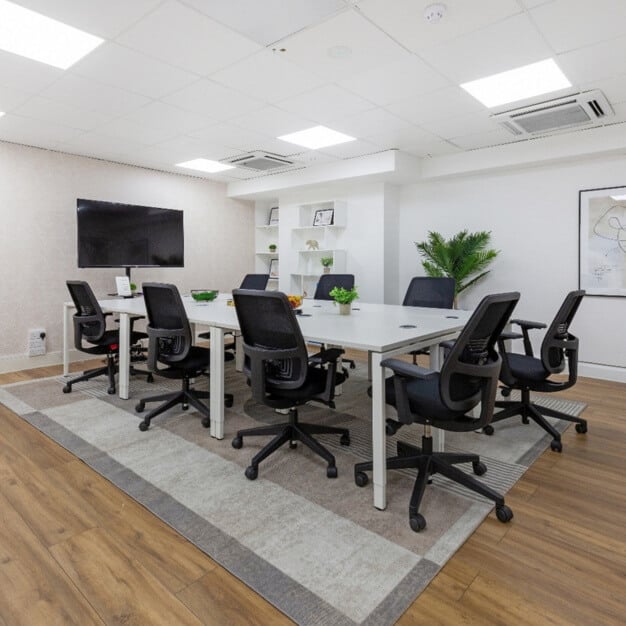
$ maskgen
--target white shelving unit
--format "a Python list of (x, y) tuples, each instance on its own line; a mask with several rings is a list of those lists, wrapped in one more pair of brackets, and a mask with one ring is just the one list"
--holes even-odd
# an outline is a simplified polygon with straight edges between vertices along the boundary
[[(259, 273), (270, 273), (271, 260), (279, 260), (279, 247), (274, 251), (270, 251), (269, 246), (272, 244), (279, 246), (279, 224), (268, 224), (270, 212), (272, 207), (257, 207), (255, 218), (256, 218), (255, 235), (255, 271)], [(267, 289), (277, 289), (279, 278), (278, 276), (270, 276)]]

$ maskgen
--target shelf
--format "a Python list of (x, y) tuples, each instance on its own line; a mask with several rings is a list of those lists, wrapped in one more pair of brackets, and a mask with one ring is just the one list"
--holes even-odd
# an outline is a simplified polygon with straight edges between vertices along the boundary
[(264, 230), (277, 229), (279, 225), (277, 224), (273, 224), (271, 225), (256, 225), (256, 229)]
[(312, 226), (301, 226), (292, 228), (292, 231), (307, 231), (312, 230), (317, 231), (325, 229), (345, 229), (345, 225), (332, 225), (316, 226), (310, 225)]
[(275, 256), (277, 257), (279, 253), (278, 252), (278, 251), (273, 252), (267, 251), (258, 251), (254, 254), (259, 255)]
[(340, 250), (336, 249), (321, 249), (309, 250), (299, 249), (301, 250), (297, 250), (297, 252), (302, 253), (329, 253), (331, 254)]

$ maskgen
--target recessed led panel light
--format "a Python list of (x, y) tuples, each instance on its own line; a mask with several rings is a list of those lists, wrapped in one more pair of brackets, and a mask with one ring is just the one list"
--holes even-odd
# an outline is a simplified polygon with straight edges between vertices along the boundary
[(236, 168), (234, 166), (203, 158), (199, 158), (192, 160), (176, 164), (177, 167), (180, 167), (195, 170), (210, 173), (214, 173)]
[(63, 69), (68, 68), (101, 44), (105, 40), (33, 11), (24, 8), (6, 0), (0, 0), (0, 49)]
[(317, 149), (356, 140), (355, 138), (333, 130), (324, 126), (317, 126), (311, 128), (278, 137), (278, 139), (311, 149)]
[(517, 101), (571, 87), (571, 84), (552, 58), (504, 72), (459, 85), (487, 107), (493, 107)]

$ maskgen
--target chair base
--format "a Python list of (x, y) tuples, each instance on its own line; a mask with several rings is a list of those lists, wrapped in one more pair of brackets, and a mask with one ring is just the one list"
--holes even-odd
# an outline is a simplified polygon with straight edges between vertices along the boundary
[[(421, 448), (401, 441), (397, 442), (397, 456), (386, 460), (386, 469), (400, 469), (413, 468), (418, 470), (409, 505), (409, 520), (411, 528), (417, 533), (426, 527), (426, 519), (418, 512), (425, 491), (426, 485), (431, 482), (431, 477), (438, 473), (476, 493), (490, 499), (495, 503), (497, 518), (502, 522), (509, 522), (513, 516), (511, 509), (505, 504), (503, 496), (494, 490), (454, 466), (460, 463), (472, 463), (474, 473), (479, 476), (484, 474), (488, 470), (477, 454), (464, 454), (437, 452), (433, 452), (431, 435), (423, 435)], [(361, 487), (365, 486), (369, 479), (365, 472), (373, 470), (372, 461), (355, 464), (355, 483)]]
[(273, 439), (255, 455), (245, 472), (246, 477), (253, 481), (258, 475), (258, 464), (277, 450), (284, 444), (288, 442), (290, 448), (295, 448), (299, 440), (327, 462), (327, 478), (337, 478), (337, 471), (335, 463), (335, 458), (327, 449), (312, 436), (316, 434), (341, 434), (340, 445), (350, 445), (350, 438), (348, 429), (329, 426), (317, 425), (299, 422), (297, 410), (292, 408), (289, 412), (289, 422), (275, 425), (239, 430), (231, 445), (238, 450), (243, 446), (243, 437), (254, 436), (263, 436), (274, 435)]
[(493, 434), (494, 430), (492, 426), (493, 423), (518, 415), (522, 416), (522, 420), (525, 424), (532, 420), (553, 437), (552, 441), (550, 445), (552, 450), (558, 452), (562, 452), (561, 434), (545, 418), (545, 416), (553, 417), (575, 423), (577, 433), (582, 434), (587, 433), (587, 420), (566, 414), (562, 412), (535, 404), (530, 399), (530, 391), (524, 388), (521, 392), (522, 397), (520, 401), (496, 401), (495, 406), (503, 409), (492, 417), (491, 423), (483, 428), (483, 432), (489, 435)]
[(63, 393), (71, 393), (74, 384), (88, 380), (98, 376), (104, 375), (108, 375), (109, 385), (107, 392), (109, 395), (113, 395), (116, 390), (115, 374), (117, 373), (118, 369), (115, 360), (115, 354), (107, 354), (107, 364), (106, 366), (85, 371), (83, 374), (66, 382), (63, 388)]
[[(170, 409), (179, 404), (181, 405), (183, 410), (187, 410), (191, 404), (202, 416), (201, 424), (207, 429), (210, 425), (210, 411), (208, 406), (200, 400), (210, 398), (209, 392), (193, 390), (190, 387), (190, 377), (183, 378), (183, 387), (180, 391), (152, 396), (140, 399), (134, 410), (139, 413), (143, 412), (147, 403), (156, 402), (162, 403), (147, 414), (139, 425), (140, 431), (147, 431), (153, 418)], [(225, 401), (225, 405), (230, 408), (233, 404), (233, 398), (232, 394), (224, 394)]]

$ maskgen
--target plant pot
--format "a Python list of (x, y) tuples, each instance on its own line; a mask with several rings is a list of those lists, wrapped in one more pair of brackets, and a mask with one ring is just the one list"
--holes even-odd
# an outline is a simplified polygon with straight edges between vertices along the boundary
[(323, 267), (323, 273), (325, 274), (329, 274), (330, 272), (330, 267)]
[(339, 303), (339, 314), (342, 315), (349, 315), (351, 312), (351, 304), (345, 304)]

